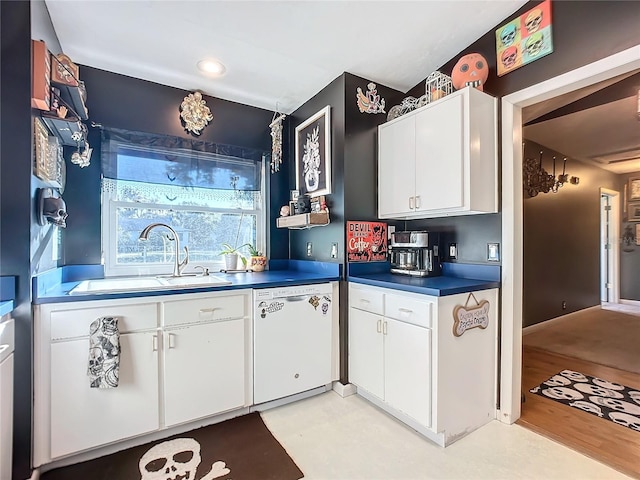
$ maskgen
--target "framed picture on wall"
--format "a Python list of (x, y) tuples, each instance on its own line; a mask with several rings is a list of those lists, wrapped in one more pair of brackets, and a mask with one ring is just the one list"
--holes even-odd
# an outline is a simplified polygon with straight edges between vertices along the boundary
[(296, 189), (300, 195), (308, 195), (312, 197), (331, 193), (331, 167), (330, 106), (327, 106), (296, 127), (295, 132), (295, 155), (296, 177)]
[(629, 202), (628, 207), (628, 221), (631, 222), (640, 222), (640, 202)]
[(629, 178), (628, 185), (628, 189), (629, 201), (632, 202), (636, 201), (640, 201), (640, 177), (633, 177)]

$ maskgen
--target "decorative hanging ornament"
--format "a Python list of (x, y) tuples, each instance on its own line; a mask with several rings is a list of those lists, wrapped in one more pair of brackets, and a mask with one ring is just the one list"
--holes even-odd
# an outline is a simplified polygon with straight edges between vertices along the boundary
[(185, 97), (180, 107), (181, 111), (180, 115), (185, 124), (185, 130), (193, 133), (196, 135), (200, 135), (201, 131), (213, 118), (213, 116), (205, 101), (202, 97), (201, 93), (197, 91)]
[(279, 172), (283, 154), (282, 147), (282, 136), (283, 128), (282, 123), (286, 115), (282, 114), (278, 114), (276, 112), (272, 121), (269, 126), (271, 130), (272, 144), (272, 154), (270, 166), (271, 166), (271, 173)]
[(376, 83), (370, 82), (367, 86), (368, 89), (365, 95), (358, 86), (356, 95), (358, 108), (361, 113), (370, 113), (374, 114), (381, 113), (385, 113), (385, 100), (380, 98), (380, 95), (377, 94)]

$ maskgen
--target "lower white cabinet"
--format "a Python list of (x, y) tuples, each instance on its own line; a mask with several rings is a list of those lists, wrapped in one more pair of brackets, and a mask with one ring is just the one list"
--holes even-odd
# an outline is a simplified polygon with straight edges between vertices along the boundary
[(359, 284), (349, 283), (349, 382), (356, 385), (358, 393), (442, 446), (446, 446), (494, 418), (496, 410), (497, 308), (497, 288), (473, 293), (473, 302), (488, 302), (488, 323), (485, 327), (468, 330), (461, 336), (453, 335), (454, 313), (457, 307), (469, 308), (470, 298), (468, 293), (441, 297), (430, 296)]
[[(217, 292), (38, 305), (35, 309), (34, 402), (34, 467), (77, 453), (250, 405), (252, 396), (250, 375), (251, 355), (250, 290)], [(87, 372), (89, 351), (89, 325), (100, 316), (117, 316), (121, 351), (118, 387), (108, 389), (90, 388)]]

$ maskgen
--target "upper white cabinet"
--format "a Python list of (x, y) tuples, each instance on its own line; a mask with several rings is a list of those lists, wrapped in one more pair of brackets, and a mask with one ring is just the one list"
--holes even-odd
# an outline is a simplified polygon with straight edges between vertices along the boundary
[(494, 213), (498, 211), (497, 172), (497, 99), (473, 88), (468, 87), (382, 125), (378, 126), (378, 218), (422, 218), (483, 213)]

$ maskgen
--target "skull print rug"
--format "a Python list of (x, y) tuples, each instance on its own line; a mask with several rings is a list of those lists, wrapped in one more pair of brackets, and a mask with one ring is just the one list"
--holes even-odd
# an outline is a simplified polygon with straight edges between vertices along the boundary
[(48, 471), (40, 476), (41, 480), (211, 480), (297, 480), (305, 476), (264, 424), (259, 413), (255, 412), (212, 425), (132, 448), (92, 460)]
[(640, 432), (640, 391), (618, 384), (570, 370), (563, 370), (536, 387), (530, 390), (530, 392), (584, 411)]

